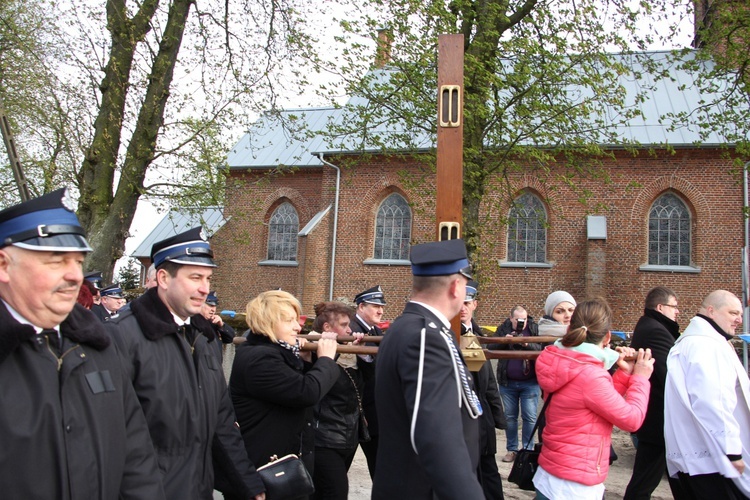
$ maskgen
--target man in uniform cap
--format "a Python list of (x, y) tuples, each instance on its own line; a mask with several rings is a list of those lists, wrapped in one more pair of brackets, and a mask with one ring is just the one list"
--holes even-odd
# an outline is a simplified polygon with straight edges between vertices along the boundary
[[(480, 481), (487, 500), (500, 500), (504, 499), (501, 477), (499, 473), (495, 457), (497, 450), (495, 429), (505, 429), (507, 424), (491, 361), (487, 360), (478, 371), (471, 373), (475, 388), (483, 409), (483, 413), (480, 422), (480, 438), (479, 442), (480, 454)], [(476, 336), (483, 336), (482, 330), (472, 316), (477, 307), (478, 281), (470, 280), (466, 287), (466, 296), (460, 311), (461, 327), (461, 335), (472, 334)]]
[[(209, 321), (211, 322), (217, 338), (223, 343), (228, 344), (232, 343), (235, 336), (235, 330), (229, 325), (224, 322), (220, 315), (216, 314), (218, 303), (218, 298), (215, 291), (211, 291), (208, 295), (204, 303), (201, 307), (201, 315)], [(220, 353), (222, 352), (221, 345), (217, 344)]]
[(102, 288), (103, 280), (102, 271), (92, 271), (84, 275), (84, 281), (90, 285), (89, 288), (92, 293), (95, 306), (96, 305), (100, 304), (101, 297), (100, 294), (100, 289)]
[(166, 496), (171, 499), (211, 499), (215, 488), (234, 498), (264, 498), (264, 484), (247, 457), (243, 441), (237, 427), (223, 372), (213, 342), (217, 342), (211, 323), (199, 314), (209, 292), (210, 280), (215, 264), (210, 246), (202, 230), (198, 227), (156, 243), (152, 246), (151, 257), (157, 271), (157, 285), (130, 303), (128, 308), (105, 324), (117, 344), (127, 370), (142, 404), (158, 459)]
[(458, 314), (465, 297), (466, 285), (471, 278), (465, 245), (461, 239), (415, 245), (411, 249), (413, 282), (412, 295), (403, 312), (392, 324), (379, 349), (376, 376), (376, 401), (380, 420), (389, 424), (380, 429), (377, 467), (372, 494), (373, 499), (407, 498), (412, 499), (457, 498), (475, 500), (484, 499), (484, 494), (477, 478), (479, 429), (478, 422), (483, 410), (472, 387), (471, 377), (458, 348), (449, 320)]
[(101, 299), (100, 304), (92, 306), (91, 311), (103, 322), (109, 321), (109, 319), (119, 311), (124, 304), (122, 290), (117, 284), (113, 284), (101, 289), (100, 292)]
[[(379, 435), (377, 415), (375, 400), (375, 361), (373, 356), (367, 355), (359, 355), (357, 362), (363, 381), (362, 403), (364, 412), (368, 423), (368, 428), (371, 440), (366, 442), (361, 442), (360, 445), (366, 457), (370, 476), (374, 478)], [(381, 286), (377, 285), (360, 293), (355, 296), (356, 312), (355, 319), (350, 326), (353, 333), (361, 332), (369, 336), (381, 336), (383, 332), (378, 325), (381, 321), (386, 303)]]
[(62, 189), (0, 211), (0, 380), (4, 381), (0, 396), (0, 434), (2, 438), (0, 457), (0, 493), (5, 498), (43, 498), (67, 500), (83, 498), (111, 499), (124, 498), (164, 498), (153, 449), (140, 405), (103, 325), (76, 301), (83, 278), (82, 264), (86, 253), (91, 251), (66, 190)]

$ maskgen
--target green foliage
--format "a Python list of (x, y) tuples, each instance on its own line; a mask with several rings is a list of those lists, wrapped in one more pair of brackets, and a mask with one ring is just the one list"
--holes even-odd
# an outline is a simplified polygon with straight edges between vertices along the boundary
[(140, 273), (141, 267), (137, 261), (131, 258), (128, 261), (127, 265), (120, 268), (117, 279), (115, 280), (123, 290), (132, 290), (140, 287)]

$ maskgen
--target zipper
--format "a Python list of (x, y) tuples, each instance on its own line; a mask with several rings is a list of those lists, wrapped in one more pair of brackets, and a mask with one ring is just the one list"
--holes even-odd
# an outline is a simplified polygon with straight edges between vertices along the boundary
[(597, 462), (596, 468), (597, 472), (597, 475), (601, 475), (601, 465), (603, 446), (603, 442), (604, 441), (600, 440), (599, 452)]
[(57, 371), (60, 372), (63, 364), (63, 358), (74, 350), (79, 347), (79, 343), (73, 346), (64, 352), (58, 357), (54, 350), (51, 347), (48, 337), (45, 337), (47, 345), (49, 351), (55, 358), (57, 362)]

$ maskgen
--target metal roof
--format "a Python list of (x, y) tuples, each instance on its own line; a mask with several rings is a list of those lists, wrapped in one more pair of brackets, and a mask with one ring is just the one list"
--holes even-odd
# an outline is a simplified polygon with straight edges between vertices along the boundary
[(214, 235), (228, 221), (224, 217), (222, 207), (209, 207), (204, 209), (187, 210), (175, 208), (170, 210), (159, 223), (146, 237), (140, 244), (130, 255), (135, 258), (149, 258), (153, 244), (157, 242), (195, 227), (202, 225), (209, 238)]
[[(716, 92), (712, 94), (702, 93), (696, 82), (696, 74), (682, 67), (681, 62), (695, 62), (696, 51), (687, 51), (679, 57), (672, 50), (610, 55), (632, 70), (618, 79), (627, 95), (626, 109), (636, 109), (638, 113), (623, 124), (615, 125), (621, 118), (623, 110), (610, 108), (603, 111), (605, 121), (611, 124), (621, 141), (648, 146), (670, 145), (674, 147), (685, 146), (726, 144), (726, 139), (714, 130), (702, 137), (700, 106), (715, 101), (722, 89), (722, 82), (716, 82)], [(271, 168), (280, 166), (317, 167), (324, 165), (313, 153), (352, 153), (360, 151), (379, 151), (376, 147), (363, 146), (352, 137), (329, 138), (322, 134), (331, 124), (343, 124), (354, 106), (362, 106), (368, 102), (361, 97), (352, 97), (342, 108), (316, 108), (284, 110), (275, 115), (266, 115), (257, 121), (228, 154), (229, 168)], [(412, 143), (410, 150), (429, 149), (435, 147), (435, 136), (417, 132), (419, 136), (411, 137)], [(403, 127), (397, 131), (398, 124), (389, 123), (367, 130), (372, 134), (391, 134), (395, 136), (404, 132)], [(691, 112), (696, 118), (688, 125), (675, 128), (668, 117)], [(377, 84), (388, 78), (393, 70), (381, 69), (372, 71), (368, 76)], [(591, 92), (581, 87), (572, 87), (567, 90), (572, 99), (585, 99)], [(643, 63), (644, 58), (656, 63), (664, 76), (655, 78)], [(303, 138), (298, 138), (299, 131), (306, 131)]]

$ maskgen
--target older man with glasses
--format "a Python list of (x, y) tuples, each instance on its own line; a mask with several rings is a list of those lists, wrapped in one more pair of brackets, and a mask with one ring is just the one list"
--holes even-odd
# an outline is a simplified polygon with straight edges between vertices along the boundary
[[(648, 499), (661, 480), (666, 468), (666, 452), (664, 438), (664, 391), (667, 372), (667, 355), (680, 334), (679, 326), (676, 320), (679, 313), (677, 294), (667, 287), (658, 286), (649, 291), (645, 300), (644, 314), (639, 320), (634, 328), (631, 348), (650, 348), (655, 361), (653, 374), (650, 379), (651, 383), (648, 407), (645, 421), (636, 434), (638, 441), (636, 456), (632, 476), (625, 493), (624, 500)], [(678, 480), (669, 477), (670, 486), (675, 500), (683, 498)]]

